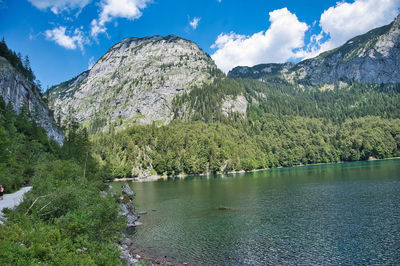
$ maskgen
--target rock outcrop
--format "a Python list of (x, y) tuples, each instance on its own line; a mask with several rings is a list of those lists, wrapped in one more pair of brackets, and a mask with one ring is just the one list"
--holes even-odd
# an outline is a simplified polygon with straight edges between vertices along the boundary
[(61, 144), (63, 143), (64, 137), (63, 133), (56, 125), (54, 118), (47, 105), (42, 98), (39, 92), (34, 85), (30, 82), (11, 65), (4, 57), (0, 57), (0, 92), (6, 104), (11, 103), (15, 111), (19, 112), (24, 104), (31, 112), (33, 118), (41, 127), (45, 129), (49, 137)]
[(80, 122), (86, 123), (103, 130), (111, 125), (116, 128), (125, 128), (135, 123), (142, 124), (150, 124), (154, 122), (161, 124), (168, 124), (173, 118), (172, 102), (175, 96), (180, 95), (204, 84), (211, 83), (214, 78), (214, 73), (219, 71), (212, 59), (193, 42), (169, 34), (167, 37), (157, 36), (142, 38), (127, 38), (116, 44), (104, 55), (100, 58), (92, 68), (73, 79), (51, 88), (49, 92), (50, 104), (55, 113), (63, 118), (71, 115)]
[(354, 81), (366, 83), (400, 83), (400, 14), (391, 24), (371, 30), (365, 34), (353, 38), (338, 48), (322, 53), (317, 57), (302, 61), (297, 64), (290, 63), (280, 64), (265, 64), (252, 67), (237, 67), (230, 71), (228, 75), (232, 77), (249, 78), (254, 78), (266, 81), (284, 81), (294, 83), (304, 83), (313, 85), (324, 84), (338, 84), (340, 81), (345, 82)]
[(248, 103), (246, 99), (243, 95), (238, 95), (234, 97), (229, 95), (227, 95), (222, 103), (222, 114), (226, 116), (229, 116), (229, 114), (234, 113), (238, 113), (244, 115), (246, 114)]

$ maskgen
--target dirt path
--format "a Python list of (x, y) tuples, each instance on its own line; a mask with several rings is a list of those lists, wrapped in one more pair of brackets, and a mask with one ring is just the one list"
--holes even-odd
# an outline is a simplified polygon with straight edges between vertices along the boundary
[(0, 224), (2, 224), (3, 213), (2, 212), (3, 208), (9, 208), (11, 209), (19, 205), (23, 199), (23, 196), (24, 194), (32, 189), (32, 187), (23, 187), (18, 191), (11, 194), (4, 194), (4, 199), (2, 200), (0, 200)]

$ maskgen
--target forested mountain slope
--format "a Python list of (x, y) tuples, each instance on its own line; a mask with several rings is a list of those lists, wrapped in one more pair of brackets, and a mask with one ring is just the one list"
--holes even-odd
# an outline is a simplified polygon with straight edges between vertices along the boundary
[[(179, 117), (179, 113), (169, 125), (160, 127), (155, 125), (143, 126), (138, 125), (116, 133), (107, 133), (93, 136), (95, 158), (110, 169), (112, 176), (117, 177), (135, 176), (145, 178), (150, 175), (163, 175), (196, 174), (208, 172), (224, 172), (306, 164), (346, 161), (367, 160), (373, 158), (384, 158), (400, 156), (400, 91), (398, 86), (371, 85), (358, 83), (350, 84), (346, 89), (337, 87), (327, 91), (294, 89), (290, 84), (270, 84), (250, 79), (225, 79), (182, 96), (174, 104), (179, 107), (184, 103), (191, 108), (191, 119)], [(220, 96), (212, 91), (227, 95), (244, 95), (249, 103), (245, 115), (235, 112), (227, 116), (221, 110)]]

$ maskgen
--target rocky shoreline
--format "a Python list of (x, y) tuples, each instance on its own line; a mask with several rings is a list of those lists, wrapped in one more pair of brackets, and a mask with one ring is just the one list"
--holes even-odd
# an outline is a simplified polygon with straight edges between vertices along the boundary
[(237, 174), (255, 172), (266, 170), (271, 168), (267, 168), (263, 169), (256, 169), (247, 171), (243, 170), (237, 171), (211, 173), (211, 172), (196, 174), (183, 174), (168, 176), (152, 175), (146, 176), (130, 177), (120, 178), (116, 178), (111, 181), (115, 182), (123, 182), (128, 181), (145, 182), (149, 182), (161, 180), (174, 179), (181, 179), (189, 177), (200, 176), (218, 175), (231, 174)]
[[(320, 163), (302, 164), (290, 166), (284, 166), (269, 168), (265, 168), (249, 170), (242, 170), (225, 172), (221, 172), (213, 173), (209, 172), (197, 174), (189, 174), (191, 175), (183, 174), (169, 176), (151, 175), (146, 175), (130, 178), (116, 178), (111, 181), (116, 182), (126, 181), (145, 182), (149, 182), (161, 180), (174, 179), (182, 179), (190, 177), (200, 176), (219, 175), (217, 176), (223, 175), (238, 174), (251, 173), (270, 170), (276, 169), (289, 168), (293, 168), (311, 166), (323, 165), (338, 164), (347, 163), (344, 161), (340, 161), (336, 162)], [(356, 162), (371, 161), (389, 160), (396, 159), (400, 159), (400, 157), (393, 157), (378, 159), (371, 157), (366, 160), (360, 160)]]
[(140, 215), (144, 215), (148, 212), (137, 212), (135, 207), (133, 203), (134, 193), (127, 183), (121, 187), (122, 196), (114, 195), (120, 197), (121, 202), (119, 205), (119, 215), (127, 217), (126, 230), (122, 235), (122, 242), (118, 244), (121, 251), (121, 260), (125, 262), (128, 265), (133, 265), (145, 263), (143, 264), (148, 265), (187, 265), (187, 263), (179, 263), (176, 259), (172, 257), (163, 256), (158, 256), (148, 251), (135, 247), (132, 241), (129, 236), (135, 228), (142, 225), (142, 223), (138, 221)]

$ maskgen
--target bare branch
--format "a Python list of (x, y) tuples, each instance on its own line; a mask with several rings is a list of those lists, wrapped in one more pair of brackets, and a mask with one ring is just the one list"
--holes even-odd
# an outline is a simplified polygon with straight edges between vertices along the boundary
[(28, 214), (31, 209), (36, 203), (39, 199), (49, 197), (47, 196), (52, 196), (53, 194), (53, 193), (51, 194), (40, 196), (34, 200), (34, 201), (28, 209), (25, 214), (26, 215)]

